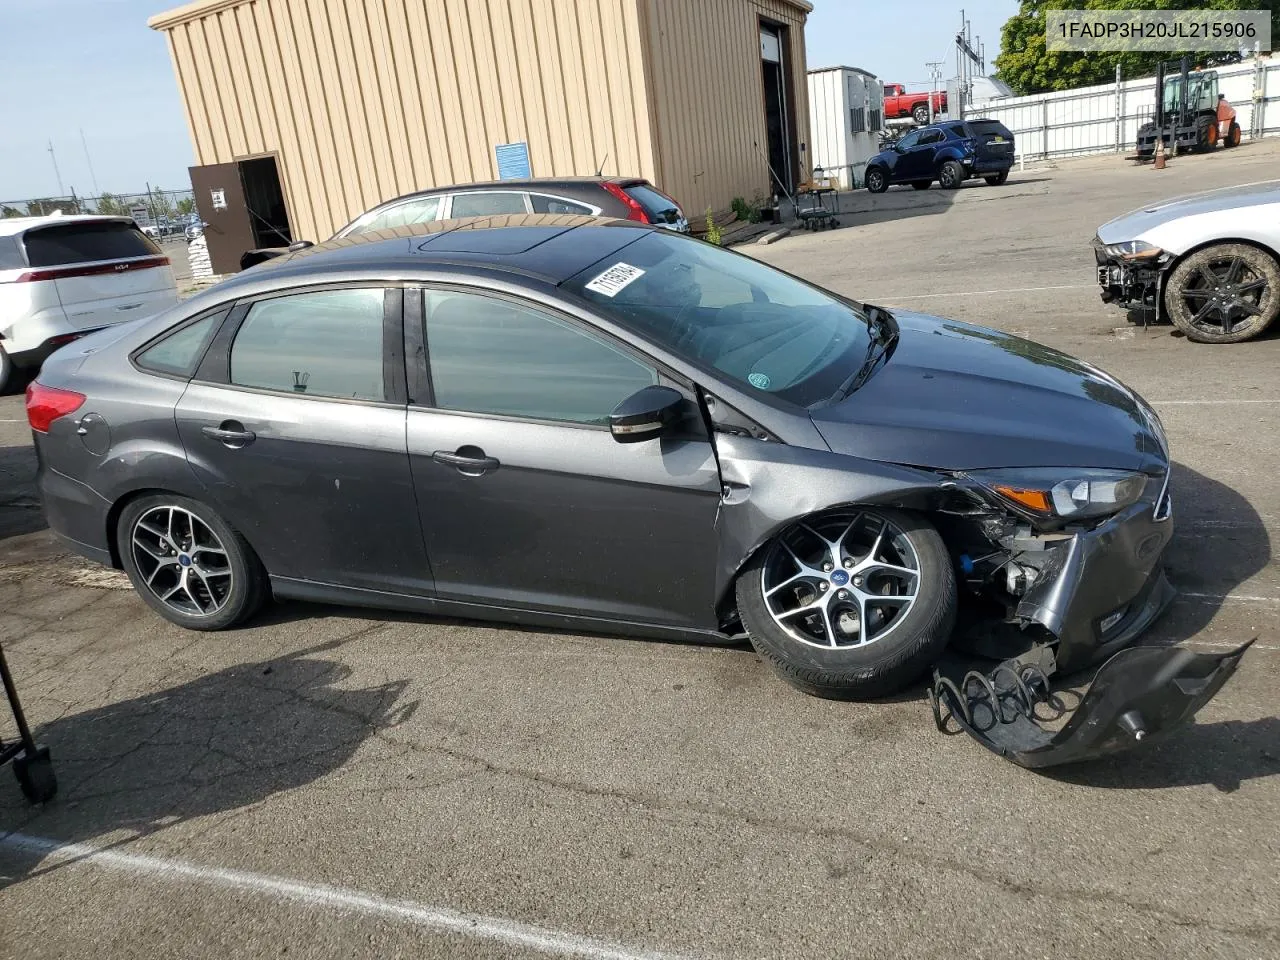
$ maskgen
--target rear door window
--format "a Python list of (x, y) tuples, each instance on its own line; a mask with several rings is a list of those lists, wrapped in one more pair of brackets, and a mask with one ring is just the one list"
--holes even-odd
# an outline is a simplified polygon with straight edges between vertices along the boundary
[(585, 204), (545, 195), (533, 194), (530, 197), (534, 213), (544, 214), (594, 215), (595, 211)]
[(675, 201), (647, 184), (637, 184), (623, 187), (624, 192), (641, 206), (651, 221), (657, 223), (676, 223), (681, 219), (682, 213)]
[(944, 136), (941, 130), (934, 129), (925, 131), (921, 134), (918, 144), (922, 146), (938, 143), (943, 140)]
[(970, 135), (964, 124), (954, 124), (949, 129), (954, 135), (961, 138), (968, 138)]
[(383, 344), (384, 289), (360, 288), (307, 293), (254, 302), (236, 334), (230, 353), (230, 377), (232, 384), (301, 395), (384, 401)]
[(161, 251), (157, 244), (131, 223), (112, 221), (80, 221), (28, 230), (24, 238), (27, 259), (30, 267), (44, 267), (161, 255)]
[(457, 194), (453, 196), (450, 214), (451, 218), (513, 214), (522, 214), (528, 212), (524, 193), (508, 192), (475, 192)]

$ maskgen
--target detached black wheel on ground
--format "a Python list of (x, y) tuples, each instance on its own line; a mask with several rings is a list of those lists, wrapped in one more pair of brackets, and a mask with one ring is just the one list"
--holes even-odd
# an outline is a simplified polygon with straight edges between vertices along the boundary
[(942, 165), (939, 171), (939, 183), (945, 189), (956, 189), (961, 186), (965, 178), (965, 172), (963, 166), (957, 161), (949, 160)]
[(989, 175), (984, 177), (985, 182), (989, 185), (1002, 185), (1008, 181), (1009, 171), (1006, 170), (994, 175)]
[(1202, 343), (1238, 343), (1254, 338), (1267, 329), (1280, 313), (1280, 264), (1268, 253), (1249, 244), (1214, 244), (1189, 256), (1171, 272), (1165, 291), (1166, 312), (1172, 322), (1191, 340)]
[(116, 532), (118, 552), (128, 577), (143, 600), (164, 618), (187, 629), (209, 631), (229, 628), (247, 619), (261, 606), (269, 591), (265, 570), (244, 537), (207, 506), (189, 498), (168, 494), (144, 496), (126, 505), (119, 518)]
[(759, 551), (743, 569), (736, 583), (737, 609), (754, 647), (786, 681), (810, 695), (843, 700), (875, 698), (900, 690), (934, 662), (948, 642), (955, 618), (958, 591), (951, 560), (939, 534), (922, 516), (898, 510), (852, 507), (812, 517), (790, 526)]
[(879, 167), (871, 167), (866, 174), (866, 187), (870, 193), (882, 193), (886, 191), (889, 185), (888, 177), (885, 171)]

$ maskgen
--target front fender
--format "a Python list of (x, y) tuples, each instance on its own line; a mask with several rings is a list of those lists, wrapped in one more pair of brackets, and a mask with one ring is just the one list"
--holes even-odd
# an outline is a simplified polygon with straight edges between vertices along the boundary
[(817, 450), (719, 433), (715, 438), (724, 490), (717, 519), (718, 550), (716, 597), (718, 606), (725, 600), (740, 569), (760, 547), (781, 530), (799, 518), (840, 506), (859, 504), (924, 509), (944, 496), (948, 479), (928, 471)]

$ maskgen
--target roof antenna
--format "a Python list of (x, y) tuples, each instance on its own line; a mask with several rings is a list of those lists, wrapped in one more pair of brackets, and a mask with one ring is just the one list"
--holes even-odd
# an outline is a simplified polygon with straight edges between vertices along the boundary
[(599, 178), (602, 174), (603, 167), (607, 161), (610, 155), (607, 152), (604, 157), (601, 161), (597, 169), (595, 176)]

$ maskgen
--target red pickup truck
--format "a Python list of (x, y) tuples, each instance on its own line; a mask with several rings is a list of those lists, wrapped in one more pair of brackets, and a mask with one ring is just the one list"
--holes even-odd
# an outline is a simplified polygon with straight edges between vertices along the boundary
[[(908, 93), (901, 84), (884, 84), (884, 118), (891, 119), (910, 116), (918, 124), (924, 125), (930, 121), (929, 103), (931, 94), (926, 91)], [(947, 97), (945, 92), (934, 92), (933, 97), (933, 115), (947, 112)]]

